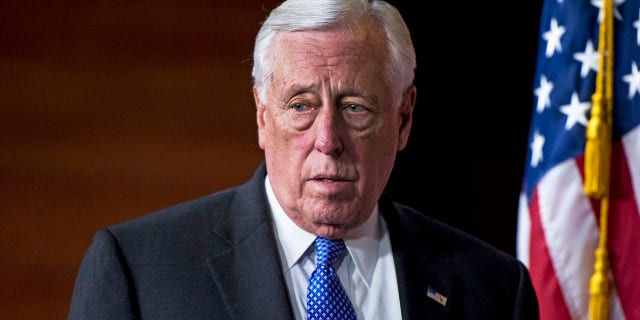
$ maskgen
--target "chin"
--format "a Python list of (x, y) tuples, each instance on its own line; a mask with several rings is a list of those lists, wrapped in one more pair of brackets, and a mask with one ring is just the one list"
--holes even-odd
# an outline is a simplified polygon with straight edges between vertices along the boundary
[(313, 233), (318, 236), (321, 237), (331, 239), (336, 239), (343, 238), (347, 232), (349, 230), (345, 227), (347, 226), (324, 225), (320, 225), (319, 227), (316, 227)]

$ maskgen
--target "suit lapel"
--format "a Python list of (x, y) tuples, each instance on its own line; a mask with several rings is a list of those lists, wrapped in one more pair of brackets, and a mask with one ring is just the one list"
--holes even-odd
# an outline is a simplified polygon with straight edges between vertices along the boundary
[(213, 277), (234, 319), (263, 319), (267, 318), (282, 319), (292, 319), (292, 312), (277, 252), (273, 246), (264, 245), (271, 240), (271, 226), (265, 223), (254, 235), (226, 251), (209, 259), (208, 263)]
[(404, 319), (450, 319), (452, 307), (455, 303), (452, 279), (451, 275), (427, 263), (419, 257), (410, 257), (410, 252), (399, 252), (394, 254), (400, 297), (402, 314)]
[(425, 238), (429, 236), (427, 230), (415, 230), (415, 225), (409, 221), (403, 221), (403, 218), (386, 194), (382, 196), (380, 203), (380, 208), (389, 230), (395, 265), (403, 319), (450, 319), (454, 317), (452, 311), (455, 306), (454, 277), (449, 273), (430, 262), (429, 255), (430, 249), (424, 245), (438, 244), (424, 239), (407, 238), (406, 234), (415, 235), (425, 234)]
[(230, 313), (234, 319), (293, 319), (293, 315), (273, 231), (264, 188), (265, 168), (263, 164), (251, 180), (237, 190), (237, 194), (229, 206), (225, 217), (215, 230), (219, 235), (228, 240), (230, 246), (221, 249), (210, 257), (207, 262), (214, 280), (227, 305)]

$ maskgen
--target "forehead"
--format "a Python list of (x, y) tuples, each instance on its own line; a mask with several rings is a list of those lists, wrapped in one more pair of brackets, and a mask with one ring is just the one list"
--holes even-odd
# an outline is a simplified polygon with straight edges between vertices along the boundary
[(304, 39), (317, 40), (322, 40), (328, 46), (332, 43), (348, 43), (357, 46), (362, 46), (366, 45), (383, 47), (384, 43), (384, 33), (381, 24), (377, 21), (370, 17), (363, 17), (347, 25), (322, 28), (321, 29), (297, 31), (282, 31), (278, 32), (278, 40), (291, 43), (304, 41)]
[(279, 32), (273, 40), (272, 47), (273, 60), (276, 74), (281, 72), (280, 76), (285, 76), (292, 72), (316, 72), (324, 70), (334, 72), (344, 70), (351, 72), (355, 70), (365, 73), (370, 72), (378, 73), (386, 69), (388, 62), (388, 52), (383, 31), (375, 21), (364, 19), (359, 23), (346, 27), (329, 29), (286, 32)]

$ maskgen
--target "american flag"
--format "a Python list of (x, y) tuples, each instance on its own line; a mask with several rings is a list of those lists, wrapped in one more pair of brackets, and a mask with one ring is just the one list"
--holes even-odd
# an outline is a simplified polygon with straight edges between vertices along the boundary
[[(541, 319), (557, 320), (572, 319), (588, 319), (589, 301), (589, 281), (593, 273), (599, 234), (599, 202), (586, 197), (583, 190), (584, 172), (585, 129), (588, 122), (598, 66), (598, 34), (604, 0), (545, 0), (540, 21), (540, 33), (533, 92), (535, 96), (529, 138), (529, 146), (518, 214), (517, 255), (529, 268), (539, 301)], [(613, 290), (609, 298), (610, 320), (627, 319), (640, 319), (640, 30), (640, 0), (614, 0), (613, 117), (613, 131), (607, 248), (609, 256), (609, 267)]]

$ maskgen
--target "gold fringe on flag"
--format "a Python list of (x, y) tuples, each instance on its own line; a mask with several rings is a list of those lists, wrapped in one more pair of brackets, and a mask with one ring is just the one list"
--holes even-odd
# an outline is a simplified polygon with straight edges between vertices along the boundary
[(604, 0), (603, 7), (603, 18), (600, 23), (598, 48), (599, 56), (599, 67), (596, 78), (596, 90), (592, 97), (591, 115), (586, 132), (587, 141), (585, 149), (585, 176), (584, 191), (587, 196), (600, 200), (600, 231), (598, 247), (595, 252), (594, 273), (590, 280), (589, 320), (609, 320), (609, 300), (611, 289), (611, 282), (608, 275), (609, 268), (607, 246), (609, 195), (612, 131), (613, 83), (613, 0)]

